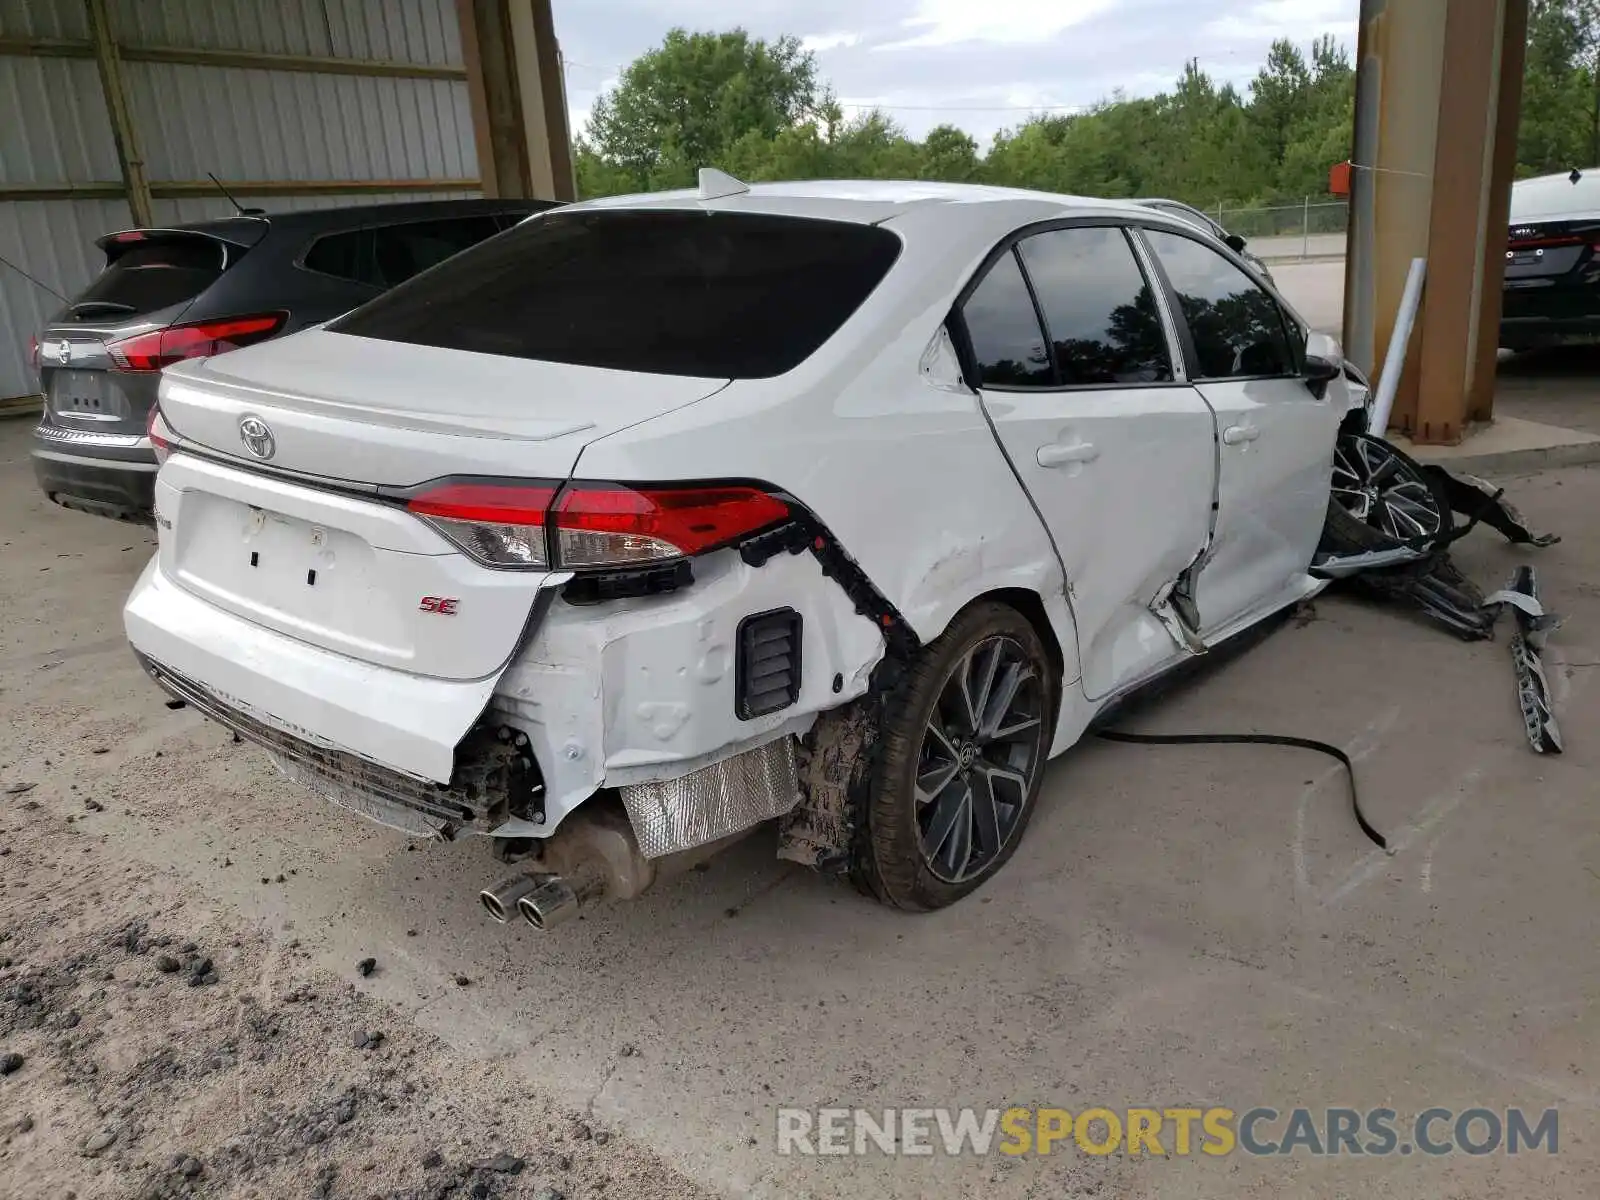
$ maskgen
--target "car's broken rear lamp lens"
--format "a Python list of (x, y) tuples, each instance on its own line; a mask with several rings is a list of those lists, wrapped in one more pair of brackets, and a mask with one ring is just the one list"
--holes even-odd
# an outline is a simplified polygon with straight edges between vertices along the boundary
[(634, 489), (619, 485), (575, 484), (562, 491), (552, 518), (556, 528), (557, 560), (562, 567), (623, 566), (696, 555), (787, 518), (790, 510), (782, 501), (759, 489), (739, 486)]
[(411, 499), (406, 506), (473, 558), (489, 566), (512, 568), (546, 568), (549, 564), (544, 518), (557, 489), (555, 484), (507, 485), (461, 483), (441, 485)]

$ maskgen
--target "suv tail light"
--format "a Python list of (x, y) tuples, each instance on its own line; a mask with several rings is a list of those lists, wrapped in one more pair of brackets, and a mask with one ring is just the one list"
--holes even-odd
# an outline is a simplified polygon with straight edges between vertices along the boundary
[(40, 344), (37, 336), (30, 335), (28, 342), (28, 358), (31, 369), (37, 373), (40, 367)]
[(783, 501), (758, 488), (742, 485), (706, 485), (638, 488), (606, 483), (552, 483), (539, 481), (522, 484), (448, 483), (433, 487), (408, 501), (408, 507), (483, 565), (507, 568), (637, 568), (698, 555), (788, 518), (790, 509)]
[(171, 326), (122, 339), (105, 346), (116, 370), (128, 372), (159, 371), (164, 367), (185, 359), (212, 356), (267, 339), (279, 331), (285, 322), (287, 314), (279, 312)]

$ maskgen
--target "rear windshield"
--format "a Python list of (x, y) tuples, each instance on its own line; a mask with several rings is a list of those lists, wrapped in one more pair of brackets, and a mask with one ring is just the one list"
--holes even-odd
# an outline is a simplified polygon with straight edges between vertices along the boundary
[(549, 214), (482, 243), (330, 324), (333, 331), (384, 340), (646, 373), (757, 379), (782, 374), (802, 362), (842, 325), (883, 278), (899, 254), (900, 239), (881, 228), (841, 222), (753, 214), (622, 210)]
[(75, 300), (74, 308), (114, 307), (129, 313), (146, 313), (189, 301), (217, 280), (223, 272), (224, 244), (205, 236), (193, 236), (136, 242), (124, 248), (114, 242), (109, 249), (116, 256), (98, 278)]

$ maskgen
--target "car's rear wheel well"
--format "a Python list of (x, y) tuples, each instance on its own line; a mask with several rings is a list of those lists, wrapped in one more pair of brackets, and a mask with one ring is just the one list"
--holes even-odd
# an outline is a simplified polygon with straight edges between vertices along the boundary
[(987, 602), (999, 602), (1016, 610), (1029, 621), (1046, 649), (1055, 673), (1055, 685), (1059, 688), (1064, 682), (1064, 654), (1041, 597), (1036, 592), (1023, 588), (1001, 588), (977, 596), (963, 608), (962, 613), (975, 605)]

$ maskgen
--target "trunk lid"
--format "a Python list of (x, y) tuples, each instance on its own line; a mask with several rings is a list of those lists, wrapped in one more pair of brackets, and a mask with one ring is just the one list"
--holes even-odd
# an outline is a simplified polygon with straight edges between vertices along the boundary
[[(274, 342), (168, 368), (161, 385), (162, 420), (182, 439), (158, 477), (156, 503), (162, 573), (186, 592), (255, 625), (361, 661), (438, 679), (475, 681), (498, 672), (514, 651), (546, 572), (490, 569), (473, 560), (386, 491), (451, 476), (564, 480), (588, 441), (718, 391), (725, 380), (662, 377), (440, 349), (310, 330)], [(254, 451), (247, 446), (240, 424), (248, 417)]]
[(1595, 256), (1594, 245), (1600, 242), (1600, 220), (1524, 222), (1513, 226), (1509, 229), (1505, 271), (1506, 286), (1512, 289), (1529, 286), (1529, 281), (1559, 279), (1592, 262)]
[(158, 558), (163, 576), (194, 597), (255, 625), (362, 662), (441, 680), (476, 680), (494, 676), (508, 660), (525, 627), (535, 592), (549, 576), (541, 571), (492, 571), (475, 564), (430, 527), (397, 504), (323, 490), (180, 452), (169, 459), (158, 476), (155, 507), (161, 531)]
[(656, 375), (379, 340), (313, 328), (273, 342), (175, 366), (165, 371), (161, 391), (162, 416), (180, 437), (242, 462), (260, 461), (242, 442), (239, 423), (249, 415), (265, 423), (273, 436), (266, 462), (272, 467), (368, 489), (409, 486), (451, 475), (565, 479), (585, 444), (610, 433), (702, 399), (726, 387), (727, 379)]

